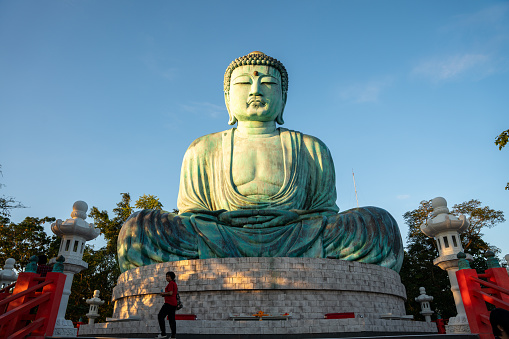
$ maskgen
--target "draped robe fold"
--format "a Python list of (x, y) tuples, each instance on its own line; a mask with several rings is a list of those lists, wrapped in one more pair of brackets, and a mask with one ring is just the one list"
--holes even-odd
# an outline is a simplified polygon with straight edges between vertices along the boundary
[[(383, 209), (372, 207), (357, 208), (338, 214), (339, 209), (336, 204), (335, 171), (329, 149), (318, 139), (295, 131), (279, 128), (284, 160), (284, 182), (278, 193), (273, 196), (263, 199), (243, 196), (236, 189), (232, 175), (232, 158), (235, 129), (207, 135), (198, 139), (188, 148), (182, 166), (178, 202), (179, 216), (154, 210), (143, 210), (132, 215), (122, 228), (118, 241), (119, 263), (122, 271), (136, 267), (155, 263), (188, 259), (198, 259), (230, 257), (326, 257), (377, 264), (399, 271), (403, 257), (403, 247), (399, 229), (393, 217)], [(258, 229), (235, 227), (221, 223), (217, 216), (223, 211), (248, 210), (291, 210), (299, 214), (299, 218), (287, 225)]]

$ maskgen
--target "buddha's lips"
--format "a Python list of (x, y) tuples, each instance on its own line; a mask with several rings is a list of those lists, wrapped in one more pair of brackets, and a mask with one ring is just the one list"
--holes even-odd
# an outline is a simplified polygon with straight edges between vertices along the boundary
[(250, 105), (254, 103), (260, 105), (264, 105), (267, 103), (264, 100), (258, 97), (254, 97), (256, 98), (250, 98), (247, 102), (248, 105)]

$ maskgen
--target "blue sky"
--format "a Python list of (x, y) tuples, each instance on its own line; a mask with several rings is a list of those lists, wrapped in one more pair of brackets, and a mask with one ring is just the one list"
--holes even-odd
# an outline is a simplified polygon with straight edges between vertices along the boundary
[[(0, 161), (3, 173), (1, 194), (13, 196), (31, 208), (13, 211), (12, 220), (19, 223), (25, 216), (68, 218), (75, 200), (82, 200), (102, 210), (112, 211), (124, 191), (134, 198), (146, 193), (158, 196), (166, 209), (176, 208), (181, 160), (189, 144), (200, 136), (230, 128), (222, 92), (224, 71), (232, 60), (257, 49), (282, 61), (289, 72), (288, 102), (285, 111), (285, 127), (316, 136), (327, 144), (335, 161), (339, 207), (343, 211), (356, 206), (352, 169), (355, 173), (359, 204), (384, 207), (397, 219), (404, 239), (408, 231), (401, 215), (418, 207), (420, 201), (443, 195), (451, 206), (474, 198), (495, 209), (504, 211), (509, 220), (509, 191), (503, 190), (509, 179), (509, 149), (498, 150), (494, 143), (495, 136), (509, 128), (509, 1), (254, 1), (36, 1), (0, 1)], [(509, 253), (509, 221), (485, 232), (485, 240)]]

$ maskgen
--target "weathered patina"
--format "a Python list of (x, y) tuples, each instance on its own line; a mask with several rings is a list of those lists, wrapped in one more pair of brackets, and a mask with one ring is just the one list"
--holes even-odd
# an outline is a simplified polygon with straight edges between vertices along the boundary
[(400, 232), (394, 218), (385, 210), (374, 207), (357, 208), (340, 213), (336, 203), (335, 169), (330, 152), (324, 143), (318, 139), (300, 132), (276, 127), (276, 123), (283, 124), (283, 113), (288, 85), (288, 75), (282, 63), (260, 52), (254, 52), (232, 61), (225, 74), (225, 101), (230, 116), (229, 125), (237, 124), (236, 128), (203, 136), (192, 143), (185, 154), (182, 166), (178, 202), (179, 215), (152, 210), (143, 210), (132, 215), (120, 232), (118, 242), (119, 263), (122, 271), (141, 266), (168, 261), (229, 257), (325, 257), (376, 264), (399, 271), (404, 256)]

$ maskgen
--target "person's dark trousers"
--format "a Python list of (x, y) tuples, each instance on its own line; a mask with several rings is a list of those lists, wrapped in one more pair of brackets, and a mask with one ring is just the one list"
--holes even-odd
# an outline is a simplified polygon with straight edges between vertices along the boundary
[(161, 309), (158, 314), (158, 320), (160, 328), (161, 334), (162, 335), (166, 335), (166, 330), (164, 320), (164, 319), (167, 315), (171, 331), (171, 337), (175, 337), (176, 335), (176, 326), (175, 315), (176, 307), (166, 303), (164, 303)]

